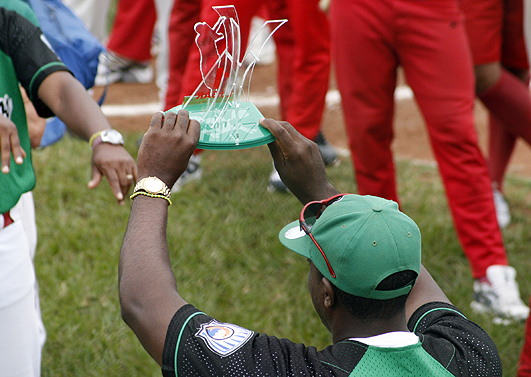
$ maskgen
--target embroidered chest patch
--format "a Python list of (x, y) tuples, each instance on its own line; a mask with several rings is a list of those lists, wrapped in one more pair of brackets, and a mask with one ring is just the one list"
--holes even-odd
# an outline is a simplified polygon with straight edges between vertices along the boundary
[(209, 349), (213, 352), (223, 357), (231, 354), (243, 346), (252, 336), (253, 332), (232, 324), (223, 323), (213, 320), (206, 324), (202, 324), (200, 330), (194, 335), (204, 340)]

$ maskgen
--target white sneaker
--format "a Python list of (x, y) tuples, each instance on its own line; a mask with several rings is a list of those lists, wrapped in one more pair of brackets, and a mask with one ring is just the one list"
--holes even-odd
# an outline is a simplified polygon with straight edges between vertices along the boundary
[(143, 84), (152, 83), (154, 75), (152, 67), (148, 65), (138, 63), (134, 63), (127, 69), (122, 71), (121, 80), (122, 82), (131, 83), (138, 83)]
[(498, 223), (501, 228), (505, 228), (511, 221), (511, 217), (509, 207), (502, 193), (497, 189), (493, 187), (493, 192), (494, 200), (496, 211)]
[(481, 282), (477, 279), (474, 283), (474, 300), (471, 304), (471, 308), (478, 313), (487, 313), (494, 314), (497, 318), (498, 322), (503, 319), (518, 320), (525, 320), (529, 315), (529, 308), (521, 299), (518, 286), (515, 280), (516, 272), (514, 268), (510, 266), (498, 265), (493, 265), (487, 268), (486, 277), (488, 281)]
[(183, 185), (191, 181), (195, 180), (199, 180), (202, 176), (202, 170), (200, 165), (201, 159), (201, 155), (192, 155), (189, 161), (187, 168), (179, 178), (174, 185), (171, 190), (172, 194), (180, 191)]
[(104, 54), (100, 54), (97, 74), (95, 80), (95, 86), (103, 86), (112, 84), (116, 82), (141, 83), (150, 83), (153, 79), (153, 70), (148, 62), (139, 62), (121, 57), (111, 52)]

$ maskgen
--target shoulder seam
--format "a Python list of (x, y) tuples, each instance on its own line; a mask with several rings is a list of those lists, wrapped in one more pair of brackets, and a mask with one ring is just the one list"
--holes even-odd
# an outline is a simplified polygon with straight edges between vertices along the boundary
[(463, 314), (458, 311), (454, 309), (448, 308), (435, 308), (433, 309), (432, 309), (423, 314), (417, 321), (413, 329), (413, 333), (415, 333), (417, 327), (420, 322), (424, 317), (433, 312), (439, 310), (446, 310), (451, 311), (458, 314), (464, 318), (467, 319)]

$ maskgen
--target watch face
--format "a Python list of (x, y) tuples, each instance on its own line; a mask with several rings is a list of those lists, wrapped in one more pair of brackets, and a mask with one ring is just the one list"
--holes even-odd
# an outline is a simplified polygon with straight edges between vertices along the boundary
[(147, 179), (144, 183), (144, 186), (146, 190), (152, 193), (157, 193), (162, 191), (163, 189), (163, 184), (160, 180), (153, 178), (149, 178), (151, 179)]
[(110, 130), (106, 130), (101, 133), (101, 138), (103, 142), (114, 144), (119, 144), (123, 145), (124, 141), (122, 136), (118, 131), (111, 129)]

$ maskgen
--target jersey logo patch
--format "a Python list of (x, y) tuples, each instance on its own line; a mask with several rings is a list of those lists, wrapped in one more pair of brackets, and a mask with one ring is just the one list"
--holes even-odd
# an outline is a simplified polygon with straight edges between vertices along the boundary
[(200, 330), (195, 335), (204, 340), (209, 349), (213, 352), (223, 357), (231, 354), (243, 346), (252, 336), (253, 332), (232, 324), (223, 323), (213, 320), (206, 324), (202, 324)]
[(11, 97), (7, 94), (6, 94), (2, 97), (0, 97), (0, 114), (6, 115), (5, 116), (10, 120), (13, 112), (13, 101)]

